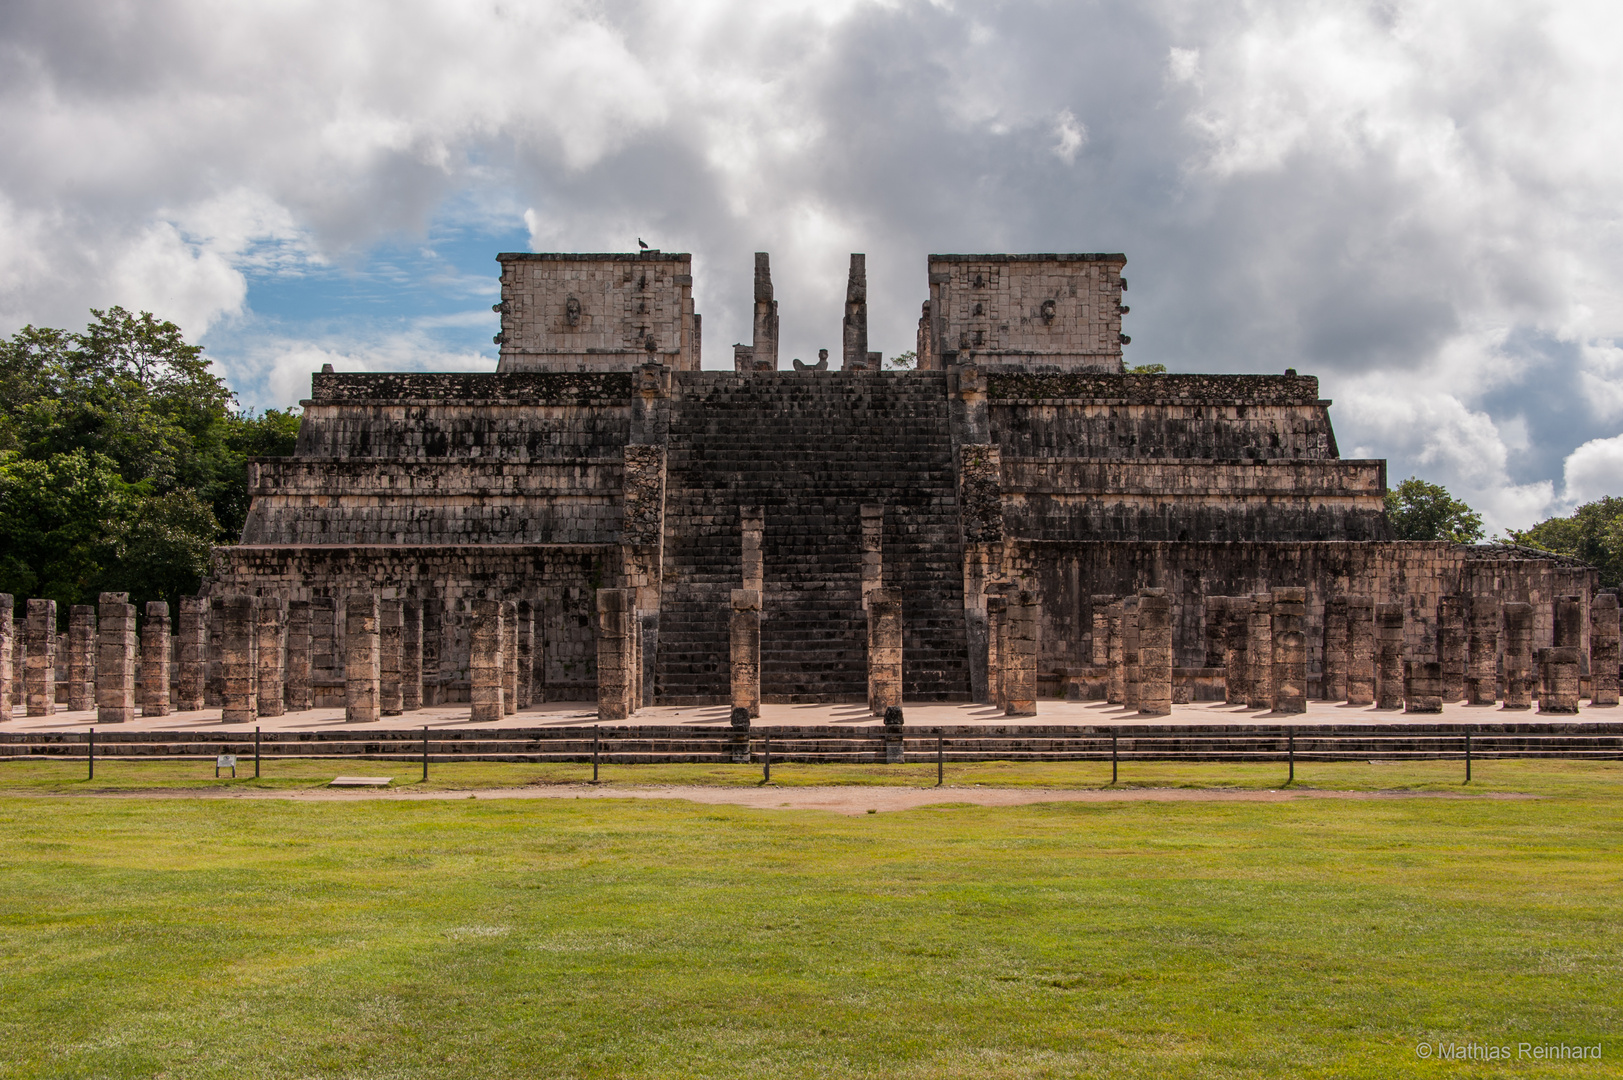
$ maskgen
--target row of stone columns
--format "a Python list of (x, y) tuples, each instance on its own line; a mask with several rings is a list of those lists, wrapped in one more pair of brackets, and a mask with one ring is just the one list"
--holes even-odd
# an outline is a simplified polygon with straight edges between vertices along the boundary
[(988, 703), (1001, 708), (1010, 716), (1027, 716), (1036, 714), (1037, 663), (1040, 643), (1041, 607), (1034, 591), (1017, 589), (1009, 584), (988, 589), (987, 608), (988, 639), (987, 643)]

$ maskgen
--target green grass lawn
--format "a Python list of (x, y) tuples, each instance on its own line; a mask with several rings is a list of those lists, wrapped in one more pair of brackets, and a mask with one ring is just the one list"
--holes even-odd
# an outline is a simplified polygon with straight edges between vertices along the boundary
[[(1543, 799), (1044, 804), (999, 810), (956, 805), (861, 817), (637, 800), (304, 801), (0, 796), (0, 1077), (803, 1077), (1197, 1077), (1598, 1076), (1619, 1074), (1623, 770), (1600, 764), (1484, 762), (1471, 789), (1536, 791)], [(1298, 779), (1324, 786), (1463, 790), (1453, 764), (1299, 767)], [(1416, 1045), (1602, 1044), (1602, 1062), (1478, 1064), (1418, 1059)], [(1109, 781), (1093, 766), (961, 766), (948, 782), (1083, 787)], [(1279, 768), (1134, 765), (1134, 782), (1279, 787)], [(478, 787), (580, 779), (527, 766), (440, 766), (431, 784)], [(90, 789), (66, 763), (0, 763), (0, 789), (45, 793)], [(195, 763), (106, 763), (96, 789), (182, 786)], [(389, 774), (368, 764), (303, 762), (259, 784), (309, 786), (338, 772)], [(708, 769), (624, 768), (615, 783), (702, 781)], [(839, 769), (773, 768), (783, 784), (852, 779)], [(933, 772), (864, 768), (856, 776), (914, 784), (934, 782)], [(759, 773), (740, 766), (708, 782), (755, 783)]]

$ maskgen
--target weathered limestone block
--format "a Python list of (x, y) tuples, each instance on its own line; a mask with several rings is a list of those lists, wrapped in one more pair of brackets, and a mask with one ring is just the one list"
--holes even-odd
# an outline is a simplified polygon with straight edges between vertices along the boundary
[(71, 711), (86, 711), (95, 707), (96, 608), (92, 605), (74, 605), (70, 612), (69, 651), (68, 663), (69, 675), (69, 697), (68, 706)]
[(535, 619), (534, 606), (530, 600), (520, 600), (516, 602), (517, 620), (517, 636), (515, 645), (518, 665), (517, 694), (517, 708), (528, 708), (534, 701), (534, 647)]
[(842, 326), (842, 368), (847, 371), (868, 370), (868, 318), (866, 296), (865, 253), (851, 253), (844, 320)]
[(1504, 660), (1505, 694), (1502, 708), (1508, 710), (1522, 710), (1531, 708), (1534, 680), (1532, 639), (1534, 623), (1534, 613), (1531, 603), (1507, 602), (1503, 606), (1504, 628)]
[(13, 595), (0, 593), (0, 722), (12, 719), (12, 701), (15, 678), (14, 660), (15, 638), (14, 615), (15, 599)]
[(1444, 683), (1443, 664), (1433, 661), (1414, 662), (1405, 662), (1404, 687), (1404, 712), (1409, 713), (1441, 713), (1443, 704), (1443, 687)]
[(1123, 707), (1134, 712), (1139, 708), (1142, 675), (1140, 649), (1139, 596), (1126, 596), (1123, 601)]
[(1336, 702), (1344, 701), (1348, 699), (1349, 629), (1349, 609), (1347, 596), (1336, 596), (1326, 599), (1324, 621), (1322, 700)]
[(1138, 711), (1140, 715), (1169, 715), (1172, 702), (1172, 629), (1170, 600), (1164, 589), (1141, 589), (1137, 608), (1139, 671)]
[(1620, 651), (1619, 600), (1616, 592), (1602, 592), (1595, 595), (1591, 602), (1590, 662), (1591, 682), (1591, 706), (1617, 705), (1619, 700)]
[(1230, 598), (1226, 596), (1206, 596), (1204, 600), (1204, 643), (1205, 647), (1203, 665), (1207, 668), (1223, 668), (1225, 663), (1227, 627), (1227, 606)]
[(381, 716), (381, 657), (379, 596), (374, 591), (351, 592), (345, 599), (344, 626), (345, 722), (363, 723), (376, 721)]
[(473, 601), (470, 628), (470, 720), (477, 723), (490, 723), (500, 721), (504, 714), (503, 691), (503, 640), (500, 601), (479, 599)]
[(1371, 595), (1354, 594), (1347, 597), (1347, 702), (1352, 705), (1370, 705), (1375, 702), (1376, 678), (1376, 655), (1375, 607)]
[(381, 716), (399, 716), (404, 712), (401, 672), (403, 660), (403, 602), (397, 598), (379, 600), (378, 610), (379, 646), (379, 704)]
[(987, 596), (987, 668), (988, 704), (1001, 709), (1006, 701), (1004, 676), (1007, 632), (1007, 615), (1008, 599), (1005, 595), (993, 594)]
[(25, 676), (26, 708), (28, 716), (54, 715), (55, 711), (57, 629), (56, 631), (56, 601), (45, 599), (29, 599), (27, 607), (27, 646)]
[(1470, 597), (1469, 614), (1468, 671), (1466, 691), (1468, 703), (1475, 705), (1492, 705), (1498, 698), (1498, 661), (1502, 604), (1498, 597), (1477, 594)]
[(746, 589), (731, 590), (731, 607), (729, 627), (731, 700), (733, 709), (744, 709), (750, 718), (760, 717), (760, 629), (761, 599), (759, 591)]
[(222, 667), (222, 723), (248, 723), (258, 718), (258, 639), (259, 623), (258, 618), (259, 598), (244, 594), (229, 594), (222, 599), (221, 663)]
[(170, 686), (171, 636), (169, 604), (163, 601), (153, 601), (147, 603), (145, 624), (141, 631), (141, 658), (142, 716), (164, 716), (170, 714)]
[(871, 713), (882, 717), (888, 709), (902, 706), (903, 632), (901, 591), (896, 589), (878, 589), (871, 593), (869, 599), (868, 670), (868, 694)]
[(1092, 637), (1091, 662), (1094, 667), (1107, 669), (1110, 662), (1109, 640), (1110, 636), (1110, 605), (1116, 600), (1112, 594), (1096, 594), (1091, 597), (1092, 617)]
[(1576, 595), (1564, 595), (1556, 598), (1554, 606), (1554, 619), (1553, 638), (1555, 647), (1581, 648), (1582, 643), (1583, 597)]
[(1246, 705), (1250, 699), (1250, 681), (1248, 648), (1250, 623), (1255, 604), (1252, 596), (1232, 596), (1227, 601), (1224, 665), (1225, 673), (1225, 701), (1231, 705)]
[(1273, 669), (1274, 665), (1272, 616), (1273, 600), (1271, 593), (1257, 593), (1252, 596), (1253, 606), (1249, 617), (1247, 640), (1248, 707), (1252, 709), (1273, 709)]
[(1271, 644), (1273, 653), (1273, 667), (1271, 683), (1273, 712), (1296, 714), (1306, 712), (1307, 691), (1307, 643), (1303, 628), (1306, 616), (1306, 589), (1297, 587), (1276, 588), (1272, 594)]
[(209, 605), (208, 597), (180, 597), (180, 608), (175, 631), (177, 639), (175, 709), (182, 712), (202, 710), (205, 706)]
[(629, 591), (620, 589), (599, 589), (597, 593), (598, 628), (598, 713), (600, 721), (624, 720), (631, 714), (632, 696), (633, 661), (631, 656), (633, 611)]
[(259, 598), (257, 612), (257, 675), (255, 691), (258, 716), (271, 717), (285, 715), (285, 668), (286, 660), (287, 600), (279, 596), (263, 596)]
[(1580, 682), (1580, 651), (1575, 645), (1540, 649), (1538, 659), (1542, 674), (1542, 686), (1538, 713), (1567, 715), (1576, 714), (1579, 710)]
[[(518, 707), (517, 689), (518, 681), (517, 637), (518, 633), (516, 601), (502, 601), (500, 611), (502, 629), (503, 715), (515, 714)], [(628, 653), (628, 695), (633, 695), (636, 678), (634, 653)], [(635, 631), (635, 618), (628, 622), (628, 631)], [(630, 594), (631, 604), (635, 602), (635, 590), (625, 590)], [(634, 703), (628, 701), (628, 711), (634, 711)]]
[(1376, 604), (1375, 614), (1376, 630), (1376, 706), (1381, 709), (1396, 709), (1403, 706), (1403, 693), (1405, 613), (1402, 603)]
[(1438, 606), (1437, 653), (1442, 669), (1441, 699), (1447, 703), (1464, 699), (1467, 661), (1466, 598), (1457, 594), (1440, 597)]
[(1040, 646), (1040, 605), (1035, 592), (1023, 589), (1011, 596), (1006, 614), (1007, 630), (1007, 654), (1004, 660), (1004, 675), (1006, 696), (1005, 715), (1014, 716), (1036, 715), (1036, 684), (1037, 662)]
[(136, 613), (134, 605), (128, 603), (128, 593), (100, 593), (98, 611), (97, 719), (102, 724), (126, 722), (135, 719), (136, 631)]
[(305, 711), (313, 706), (312, 671), (312, 632), (311, 603), (305, 599), (288, 601), (285, 637), (284, 693), (286, 711)]

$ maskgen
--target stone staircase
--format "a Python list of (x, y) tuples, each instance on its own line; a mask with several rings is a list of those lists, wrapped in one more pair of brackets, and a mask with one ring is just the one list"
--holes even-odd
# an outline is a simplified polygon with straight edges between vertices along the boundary
[(679, 374), (671, 409), (665, 525), (664, 576), (656, 683), (657, 700), (665, 704), (701, 704), (727, 700), (730, 591), (741, 586), (740, 506), (764, 506), (762, 653), (762, 696), (770, 702), (866, 701), (866, 617), (861, 605), (860, 507), (865, 503), (885, 504), (884, 585), (903, 590), (905, 699), (968, 700), (969, 682), (962, 590), (962, 554), (944, 375), (819, 372), (736, 375), (704, 372)]

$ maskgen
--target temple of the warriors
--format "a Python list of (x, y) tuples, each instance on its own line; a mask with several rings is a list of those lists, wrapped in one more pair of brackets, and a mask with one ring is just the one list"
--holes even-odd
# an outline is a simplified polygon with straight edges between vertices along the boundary
[[(1123, 369), (1124, 255), (930, 255), (913, 371), (887, 371), (869, 345), (864, 256), (852, 255), (837, 368), (828, 356), (784, 363), (768, 255), (756, 255), (751, 341), (734, 345), (732, 371), (704, 369), (689, 254), (501, 254), (500, 362), (492, 374), (314, 374), (294, 457), (251, 464), (251, 507), (240, 545), (218, 548), (204, 595), (177, 612), (176, 695), (222, 704), (228, 715), (343, 703), (356, 719), (464, 700), (477, 720), (543, 700), (596, 700), (601, 718), (620, 719), (647, 705), (722, 704), (754, 712), (761, 702), (867, 702), (877, 714), (905, 702), (984, 701), (1028, 715), (1041, 697), (1106, 698), (1154, 714), (1179, 701), (1226, 699), (1289, 713), (1309, 697), (1429, 711), (1433, 702), (1467, 699), (1564, 712), (1586, 683), (1595, 703), (1617, 700), (1618, 609), (1589, 566), (1519, 548), (1394, 541), (1384, 512), (1385, 461), (1342, 458), (1319, 381), (1310, 375), (1131, 374)], [(127, 683), (134, 649), (134, 609), (112, 593), (103, 599), (101, 657)]]

